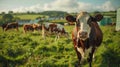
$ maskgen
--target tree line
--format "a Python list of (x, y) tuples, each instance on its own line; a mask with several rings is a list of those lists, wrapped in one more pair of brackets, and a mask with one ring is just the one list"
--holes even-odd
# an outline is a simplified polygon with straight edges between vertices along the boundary
[[(46, 11), (35, 13), (37, 12), (30, 12), (30, 11), (22, 13), (23, 12), (19, 13), (15, 13), (12, 11), (7, 12), (9, 13), (2, 12), (0, 13), (2, 17), (0, 20), (0, 23), (10, 22), (18, 20), (20, 20), (20, 18), (18, 17), (14, 17), (14, 15), (26, 15), (24, 14), (31, 15), (36, 15), (34, 14), (39, 15), (40, 15), (52, 17), (59, 17), (60, 19), (60, 17), (64, 18), (68, 13), (63, 11)], [(37, 19), (42, 18), (40, 17), (35, 18)], [(45, 18), (45, 17), (41, 17), (43, 18)]]

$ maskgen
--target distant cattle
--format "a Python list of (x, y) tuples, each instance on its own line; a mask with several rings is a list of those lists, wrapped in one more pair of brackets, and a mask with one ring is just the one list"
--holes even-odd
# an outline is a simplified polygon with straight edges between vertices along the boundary
[(42, 25), (40, 24), (34, 23), (36, 24), (33, 24), (33, 25), (34, 30), (38, 30), (36, 31), (42, 30)]
[(72, 38), (75, 50), (76, 51), (79, 62), (78, 65), (75, 66), (78, 66), (83, 63), (81, 62), (85, 59), (87, 59), (87, 60), (89, 63), (89, 67), (92, 67), (91, 62), (92, 64), (92, 61), (93, 55), (97, 47), (99, 47), (101, 43), (103, 38), (103, 34), (98, 24), (97, 25), (97, 21), (99, 21), (104, 17), (100, 14), (97, 14), (97, 15), (93, 17), (88, 14), (90, 13), (84, 12), (79, 12), (81, 13), (76, 16), (78, 17), (74, 17), (70, 15), (66, 17), (66, 20), (70, 22), (74, 22), (76, 23), (75, 27), (72, 32)]
[(18, 32), (18, 23), (16, 22), (11, 22), (13, 23), (8, 23), (2, 24), (2, 27), (3, 31), (6, 31), (10, 29), (16, 29)]
[(54, 23), (44, 23), (44, 27), (45, 31), (49, 31), (51, 33), (55, 32), (55, 30), (57, 27), (58, 26)]
[[(68, 33), (68, 31), (67, 33), (63, 25), (54, 23), (44, 23), (44, 30), (49, 32), (52, 33), (57, 34), (57, 36), (58, 38), (61, 34), (63, 37), (63, 35), (67, 37), (69, 36)], [(45, 34), (47, 34), (46, 32)]]
[(24, 33), (28, 32), (26, 31), (32, 31), (33, 32), (35, 30), (39, 31), (40, 29), (41, 31), (42, 27), (40, 24), (24, 24), (23, 27)]

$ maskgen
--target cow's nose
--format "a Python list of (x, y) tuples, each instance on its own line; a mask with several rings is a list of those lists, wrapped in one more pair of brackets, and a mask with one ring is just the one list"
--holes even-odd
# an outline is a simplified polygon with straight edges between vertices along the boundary
[(83, 31), (79, 33), (80, 38), (86, 38), (88, 33), (84, 31)]

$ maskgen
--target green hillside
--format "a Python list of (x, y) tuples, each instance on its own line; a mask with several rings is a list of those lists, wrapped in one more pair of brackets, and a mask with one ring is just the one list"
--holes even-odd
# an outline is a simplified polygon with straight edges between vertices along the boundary
[[(33, 20), (37, 18), (38, 17), (42, 17), (46, 15), (34, 14), (17, 14), (12, 16), (17, 17), (21, 19), (29, 19)], [(2, 15), (0, 15), (0, 19), (2, 19)]]

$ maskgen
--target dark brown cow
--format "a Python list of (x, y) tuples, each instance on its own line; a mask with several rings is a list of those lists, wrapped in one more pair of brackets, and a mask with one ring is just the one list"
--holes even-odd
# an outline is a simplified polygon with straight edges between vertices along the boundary
[(16, 29), (18, 32), (18, 23), (17, 22), (14, 22), (10, 23), (6, 23), (2, 25), (3, 31), (6, 31), (10, 29)]
[(23, 25), (24, 33), (26, 33), (28, 31), (32, 31), (33, 33), (34, 29), (32, 24), (25, 24)]
[(94, 17), (90, 16), (87, 12), (81, 12), (76, 18), (70, 15), (66, 17), (66, 20), (70, 22), (75, 22), (76, 24), (74, 30), (72, 32), (72, 38), (75, 50), (77, 54), (77, 56), (79, 60), (79, 66), (85, 58), (86, 59), (87, 59), (89, 63), (89, 66), (92, 67), (91, 62), (92, 64), (93, 53), (95, 52), (96, 48), (100, 46), (101, 43), (103, 38), (103, 34), (97, 23), (97, 21), (99, 21), (104, 17), (100, 14), (98, 14)]

